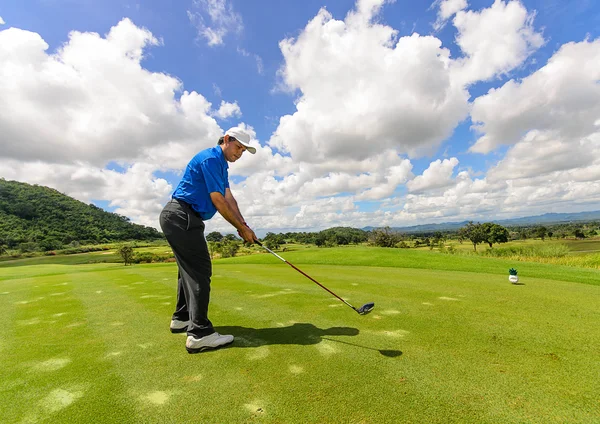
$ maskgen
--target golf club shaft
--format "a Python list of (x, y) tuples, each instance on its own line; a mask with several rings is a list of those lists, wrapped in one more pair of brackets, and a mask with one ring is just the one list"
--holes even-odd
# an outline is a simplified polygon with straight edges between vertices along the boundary
[(283, 258), (261, 243), (260, 241), (256, 240), (255, 242), (266, 250), (273, 255), (293, 268), (328, 292), (354, 310), (358, 312), (356, 308), (336, 294), (308, 275), (288, 261)]

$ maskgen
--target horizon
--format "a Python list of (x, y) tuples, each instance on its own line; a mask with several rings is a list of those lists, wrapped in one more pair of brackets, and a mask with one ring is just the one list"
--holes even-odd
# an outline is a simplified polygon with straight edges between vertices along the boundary
[[(0, 7), (0, 108), (7, 112), (0, 115), (0, 178), (50, 187), (83, 202), (127, 217), (134, 223), (158, 228), (158, 214), (178, 183), (186, 164), (198, 151), (213, 146), (226, 129), (239, 125), (248, 130), (258, 154), (246, 154), (229, 168), (231, 188), (245, 218), (256, 233), (317, 231), (338, 226), (363, 228), (379, 221), (381, 227), (406, 227), (468, 221), (494, 221), (560, 213), (599, 212), (600, 206), (600, 5), (584, 0), (571, 2), (434, 0), (428, 4), (397, 0), (275, 2), (267, 7), (240, 0), (189, 0), (173, 5), (154, 0), (141, 4), (138, 0), (85, 2), (28, 0)], [(218, 214), (206, 224), (206, 232), (235, 232)]]

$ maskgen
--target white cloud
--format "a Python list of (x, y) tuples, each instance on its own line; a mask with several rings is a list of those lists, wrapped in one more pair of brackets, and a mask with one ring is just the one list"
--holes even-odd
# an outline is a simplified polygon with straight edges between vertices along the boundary
[(447, 20), (460, 11), (468, 7), (468, 4), (466, 0), (436, 0), (431, 7), (438, 6), (439, 4), (439, 8), (436, 21), (433, 26), (436, 31), (439, 30), (445, 26)]
[(4, 25), (5, 23), (5, 22), (1, 16), (0, 17), (0, 25)]
[[(196, 28), (198, 32), (198, 36), (205, 38), (209, 46), (224, 45), (224, 38), (231, 30), (238, 33), (243, 30), (243, 21), (241, 16), (233, 10), (232, 4), (225, 0), (194, 0), (194, 6), (201, 11), (187, 11), (188, 17), (191, 22)], [(207, 25), (204, 15), (208, 17), (209, 22)]]
[(598, 131), (598, 118), (600, 114), (600, 87), (597, 82), (600, 78), (600, 39), (592, 41), (587, 40), (577, 43), (569, 43), (564, 45), (551, 57), (546, 65), (521, 81), (510, 80), (500, 88), (491, 90), (484, 96), (474, 99), (471, 116), (476, 128), (482, 135), (469, 150), (479, 153), (488, 153), (503, 144), (514, 144), (527, 132), (534, 129), (554, 132), (562, 139), (576, 140)]
[(240, 117), (242, 114), (241, 110), (237, 102), (231, 103), (226, 102), (222, 101), (219, 109), (212, 115), (222, 119), (226, 119), (233, 116)]
[(94, 33), (71, 32), (68, 41), (54, 54), (47, 54), (48, 45), (38, 34), (14, 28), (0, 31), (0, 107), (4, 111), (0, 116), (0, 129), (3, 135), (0, 142), (3, 157), (29, 161), (39, 160), (61, 163), (84, 161), (99, 167), (111, 161), (133, 161), (147, 160), (148, 151), (169, 144), (179, 146), (181, 154), (171, 162), (161, 161), (161, 166), (178, 167), (185, 165), (184, 157), (200, 147), (212, 145), (222, 132), (211, 115), (211, 104), (198, 93), (185, 91), (177, 101), (175, 96), (182, 88), (181, 81), (165, 74), (149, 72), (140, 66), (144, 49), (157, 44), (158, 40), (148, 31), (137, 27), (129, 19), (124, 19), (103, 38)]
[(449, 221), (454, 217), (461, 220), (467, 219), (482, 220), (486, 219), (540, 214), (550, 212), (593, 210), (600, 207), (600, 132), (578, 140), (561, 140), (555, 133), (532, 131), (507, 152), (506, 156), (490, 169), (485, 178), (474, 179), (465, 171), (459, 173), (455, 179), (449, 181), (443, 191), (409, 193), (404, 200), (397, 198), (396, 203), (408, 216), (416, 216), (429, 221)]
[(535, 13), (529, 13), (525, 7), (517, 0), (505, 2), (501, 0), (495, 0), (492, 6), (479, 12), (471, 11), (459, 11), (452, 22), (457, 29), (456, 42), (465, 56), (457, 61), (453, 66), (453, 77), (461, 84), (470, 84), (477, 81), (488, 80), (495, 76), (505, 74), (522, 64), (530, 54), (543, 45), (544, 40), (541, 34), (535, 31), (533, 24)]
[[(596, 162), (600, 162), (600, 132), (592, 136), (579, 139), (561, 139), (559, 135), (553, 132), (542, 132), (532, 129), (522, 140), (509, 150), (502, 160), (488, 172), (488, 179), (506, 180), (524, 178), (543, 177), (554, 172), (587, 168)], [(590, 175), (590, 182), (600, 172)]]
[(450, 159), (438, 160), (431, 163), (429, 167), (424, 171), (422, 175), (418, 176), (406, 184), (408, 190), (412, 193), (424, 192), (424, 191), (446, 187), (452, 184), (452, 179), (451, 179), (454, 168), (458, 165), (459, 161), (454, 157)]
[(379, 149), (392, 149), (413, 155), (430, 152), (449, 135), (456, 124), (468, 115), (468, 93), (450, 80), (448, 50), (441, 48), (441, 41), (431, 36), (422, 37), (417, 34), (397, 39), (397, 31), (387, 26), (373, 22), (375, 12), (379, 10), (383, 1), (358, 2), (357, 11), (350, 12), (344, 21), (335, 20), (328, 11), (322, 8), (296, 39), (285, 39), (279, 43), (285, 62), (280, 71), (283, 85), (289, 90), (299, 90), (301, 94), (296, 104), (297, 112), (282, 117), (275, 133), (269, 142), (270, 146), (290, 154), (296, 160), (320, 163), (334, 160), (363, 160), (373, 154), (375, 145)]

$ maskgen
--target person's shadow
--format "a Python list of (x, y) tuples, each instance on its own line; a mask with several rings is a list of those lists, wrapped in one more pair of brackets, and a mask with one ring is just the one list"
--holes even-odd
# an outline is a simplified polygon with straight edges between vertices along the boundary
[(221, 334), (233, 334), (235, 338), (232, 348), (254, 348), (266, 345), (288, 344), (305, 345), (315, 345), (324, 340), (331, 341), (353, 346), (377, 351), (385, 356), (392, 357), (402, 356), (402, 352), (398, 350), (382, 350), (347, 342), (329, 338), (324, 336), (355, 336), (359, 334), (358, 328), (344, 327), (332, 327), (325, 329), (319, 328), (312, 324), (306, 323), (296, 323), (290, 326), (271, 328), (253, 328), (237, 326), (223, 326), (215, 327), (215, 331)]
[(265, 328), (258, 329), (238, 326), (224, 326), (216, 327), (214, 330), (221, 334), (233, 334), (235, 338), (234, 346), (241, 347), (257, 347), (265, 345), (287, 344), (308, 345), (317, 344), (321, 342), (323, 336), (355, 336), (359, 334), (359, 329), (348, 327), (333, 327), (326, 329), (321, 329), (312, 324), (306, 323), (295, 323), (287, 327)]

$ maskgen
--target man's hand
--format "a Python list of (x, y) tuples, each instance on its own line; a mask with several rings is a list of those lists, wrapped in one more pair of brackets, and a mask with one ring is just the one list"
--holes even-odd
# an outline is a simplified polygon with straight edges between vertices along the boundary
[[(226, 188), (226, 196), (224, 196), (218, 192), (210, 192), (211, 200), (221, 215), (231, 224), (238, 229), (239, 236), (246, 242), (252, 244), (258, 239), (253, 231), (246, 224), (238, 208), (237, 203), (233, 197), (230, 190)], [(239, 229), (240, 224), (244, 225)]]
[(252, 244), (254, 244), (255, 240), (257, 240), (257, 238), (253, 230), (251, 229), (246, 225), (240, 230), (238, 230), (238, 235), (246, 242)]

